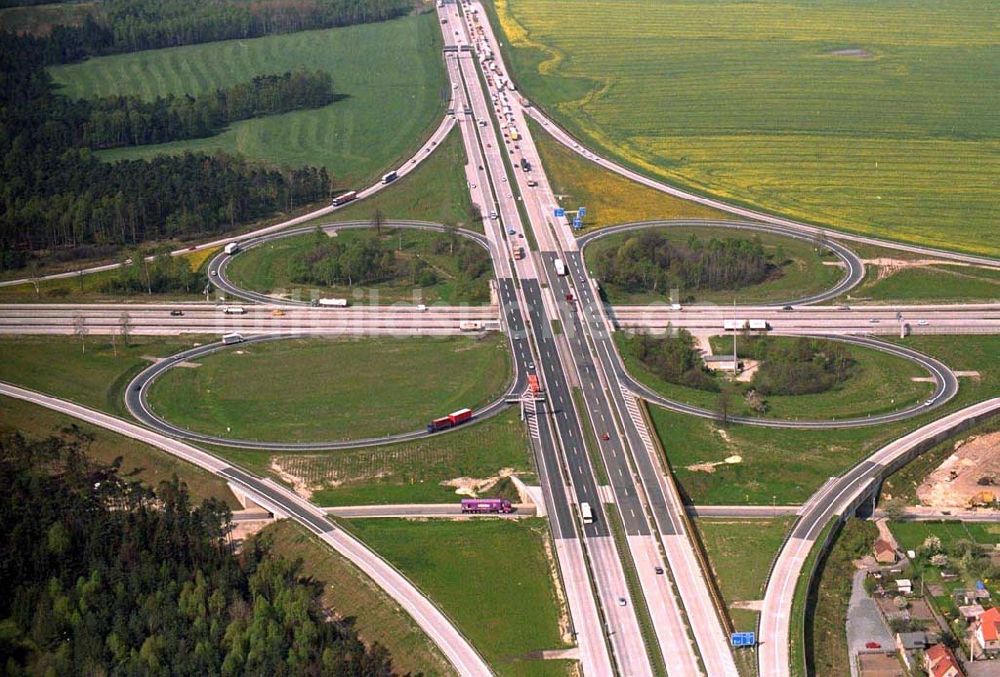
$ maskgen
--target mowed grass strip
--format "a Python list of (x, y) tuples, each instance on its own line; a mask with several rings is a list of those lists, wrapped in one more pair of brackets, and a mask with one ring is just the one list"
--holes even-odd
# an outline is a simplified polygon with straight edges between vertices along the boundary
[(394, 667), (401, 673), (421, 673), (429, 677), (433, 675), (452, 675), (457, 674), (437, 648), (407, 613), (366, 575), (345, 558), (315, 539), (305, 528), (290, 520), (281, 520), (263, 530), (259, 536), (264, 541), (270, 543), (274, 554), (289, 560), (301, 560), (303, 574), (313, 579), (322, 586), (321, 603), (337, 618), (351, 621), (365, 644), (379, 643), (388, 649), (391, 654)]
[(595, 229), (626, 222), (657, 219), (700, 218), (723, 219), (732, 217), (732, 215), (654, 190), (604, 169), (584, 159), (552, 138), (542, 125), (528, 118), (528, 127), (535, 142), (547, 176), (560, 205), (569, 211), (584, 206), (587, 210), (579, 235)]
[(323, 108), (299, 111), (239, 122), (215, 137), (156, 145), (116, 149), (101, 154), (105, 159), (148, 158), (161, 153), (226, 151), (269, 163), (291, 166), (325, 166), (339, 187), (357, 187), (377, 176), (391, 164), (413, 152), (435, 124), (445, 105), (446, 79), (440, 53), (441, 37), (434, 12), (378, 23), (241, 40), (226, 41), (95, 58), (50, 70), (65, 95), (75, 98), (132, 94), (147, 99), (168, 95), (206, 95), (219, 88), (250, 80), (255, 76), (305, 68), (330, 72), (340, 100)]
[(391, 519), (350, 520), (342, 523), (405, 574), (449, 616), (500, 675), (566, 675), (566, 663), (536, 660), (530, 654), (539, 650), (565, 648), (560, 631), (561, 605), (551, 574), (547, 524), (543, 519), (507, 520), (478, 518), (466, 521), (426, 521)]
[[(712, 239), (759, 239), (767, 255), (774, 257), (780, 248), (784, 253), (783, 261), (771, 260), (775, 266), (780, 265), (780, 274), (759, 284), (732, 290), (680, 290), (680, 298), (693, 297), (696, 303), (732, 303), (735, 298), (740, 304), (792, 300), (829, 289), (844, 275), (842, 266), (824, 265), (837, 260), (818, 256), (812, 243), (764, 233), (758, 234), (720, 227), (671, 227), (652, 229), (648, 232), (656, 232), (681, 245), (693, 236), (705, 242)], [(662, 293), (636, 291), (630, 292), (613, 283), (602, 282), (602, 289), (611, 305), (634, 305), (670, 302), (670, 289)], [(618, 249), (624, 241), (648, 231), (638, 230), (609, 236), (597, 240), (587, 246), (585, 256), (589, 267), (593, 270), (593, 261), (605, 251)]]
[(1000, 89), (982, 86), (983, 75), (996, 70), (994, 7), (984, 0), (959, 4), (896, 0), (863, 7), (845, 0), (816, 4), (770, 0), (752, 5), (684, 0), (651, 4), (637, 0), (593, 1), (498, 0), (496, 12), (506, 34), (518, 87), (585, 142), (648, 174), (727, 200), (837, 228), (996, 256), (1000, 249), (993, 235), (998, 213), (995, 179), (1000, 169)]
[(201, 358), (199, 368), (173, 368), (157, 380), (150, 389), (149, 402), (156, 412), (173, 423), (202, 432), (234, 438), (273, 441), (311, 441), (346, 440), (422, 429), (429, 420), (464, 407), (476, 408), (498, 397), (510, 381), (511, 373), (506, 341), (494, 335), (481, 339), (462, 337), (432, 338), (367, 338), (354, 340), (288, 339), (254, 345), (238, 346)]
[(1000, 299), (1000, 270), (967, 266), (944, 265), (928, 265), (930, 266), (909, 267), (883, 272), (880, 266), (868, 266), (865, 282), (851, 292), (850, 297), (871, 299), (878, 301), (929, 302), (994, 302)]
[[(121, 457), (120, 476), (136, 480), (156, 490), (162, 481), (171, 481), (174, 476), (184, 482), (196, 504), (207, 498), (218, 498), (235, 511), (242, 507), (222, 478), (149, 445), (31, 403), (7, 397), (0, 397), (0, 434), (10, 434), (17, 432), (31, 439), (44, 439), (52, 436), (63, 437), (75, 441), (82, 439), (87, 457), (99, 463), (109, 465)], [(67, 432), (68, 427), (80, 433)]]

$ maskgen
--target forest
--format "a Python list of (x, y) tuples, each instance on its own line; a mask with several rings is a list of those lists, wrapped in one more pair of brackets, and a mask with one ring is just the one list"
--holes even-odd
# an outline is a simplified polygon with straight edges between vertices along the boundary
[(82, 110), (71, 118), (83, 123), (73, 131), (76, 144), (98, 149), (134, 145), (155, 144), (184, 139), (206, 137), (219, 133), (229, 123), (250, 118), (283, 113), (299, 109), (320, 107), (332, 103), (335, 98), (332, 77), (324, 71), (298, 72), (254, 77), (251, 81), (234, 85), (197, 98), (190, 95), (159, 97), (153, 101), (144, 101), (138, 97), (124, 96), (74, 101)]
[(127, 674), (392, 675), (390, 654), (381, 645), (364, 646), (349, 621), (330, 621), (319, 604), (320, 585), (301, 576), (298, 564), (273, 555), (265, 542), (253, 538), (237, 553), (229, 537), (231, 515), (227, 506), (213, 499), (194, 506), (184, 484), (175, 478), (154, 491), (119, 476), (117, 464), (102, 466), (89, 461), (85, 453), (90, 439), (73, 426), (57, 437), (32, 441), (15, 434), (0, 438), (0, 650), (6, 674)]
[[(762, 282), (779, 269), (769, 259), (759, 239), (730, 238), (703, 240), (693, 234), (684, 244), (671, 240), (663, 233), (647, 230), (628, 237), (617, 247), (599, 251), (595, 261), (595, 272), (598, 278), (617, 285), (627, 292), (650, 292), (666, 294), (676, 288), (682, 291), (736, 289)], [(780, 255), (775, 257), (779, 262), (784, 256)]]
[(700, 353), (691, 334), (685, 329), (672, 330), (668, 328), (667, 334), (662, 337), (654, 337), (647, 334), (637, 334), (628, 339), (628, 350), (655, 374), (667, 382), (710, 391), (717, 391), (719, 387), (715, 379), (705, 367)]
[(800, 337), (792, 341), (775, 342), (765, 337), (751, 338), (746, 352), (762, 362), (751, 383), (762, 395), (797, 395), (824, 392), (849, 378), (855, 363), (844, 344), (833, 341)]
[[(130, 247), (149, 240), (186, 239), (217, 233), (240, 224), (328, 197), (332, 181), (324, 168), (307, 167), (290, 169), (254, 164), (229, 156), (184, 155), (111, 163), (102, 162), (79, 143), (78, 132), (87, 126), (86, 109), (55, 93), (39, 53), (25, 50), (24, 39), (0, 33), (0, 257), (0, 267), (20, 267), (28, 261), (26, 252), (106, 245)], [(281, 89), (267, 85), (259, 91)]]
[(102, 0), (79, 26), (58, 25), (45, 37), (24, 37), (26, 46), (39, 53), (45, 64), (70, 63), (94, 56), (224, 40), (253, 38), (268, 35), (386, 20), (406, 14), (414, 7), (411, 0), (266, 0), (247, 2), (237, 0)]

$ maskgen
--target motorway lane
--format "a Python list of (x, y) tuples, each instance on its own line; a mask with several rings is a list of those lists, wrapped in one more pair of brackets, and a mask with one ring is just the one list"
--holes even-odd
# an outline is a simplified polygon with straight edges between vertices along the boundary
[(834, 518), (844, 518), (869, 491), (876, 491), (883, 478), (889, 474), (913, 451), (932, 447), (968, 421), (997, 415), (1000, 410), (1000, 398), (994, 398), (970, 406), (935, 421), (883, 447), (839, 477), (827, 482), (802, 508), (801, 515), (778, 555), (768, 578), (759, 625), (758, 640), (760, 644), (758, 660), (760, 674), (779, 677), (790, 674), (789, 646), (792, 604), (796, 587), (805, 562), (823, 528)]
[[(797, 229), (786, 226), (772, 224), (700, 219), (679, 219), (677, 220), (658, 220), (626, 223), (590, 232), (578, 238), (579, 250), (584, 251), (587, 245), (598, 239), (626, 232), (654, 228), (700, 227), (733, 230), (744, 230), (782, 236), (814, 243), (816, 238)], [(772, 302), (759, 307), (814, 304), (837, 298), (859, 284), (865, 277), (865, 266), (859, 256), (850, 249), (835, 241), (826, 241), (825, 245), (838, 259), (845, 271), (841, 279), (831, 288), (822, 292), (795, 299)]]
[(363, 571), (414, 619), (419, 627), (433, 640), (461, 675), (491, 675), (492, 671), (479, 654), (437, 607), (402, 575), (358, 540), (332, 524), (320, 510), (283, 487), (248, 474), (204, 451), (116, 417), (69, 402), (4, 383), (0, 383), (0, 394), (34, 403), (151, 445), (216, 474), (240, 486), (254, 502), (278, 515), (288, 516), (304, 526)]
[[(422, 430), (379, 437), (350, 440), (319, 442), (282, 442), (235, 439), (195, 432), (175, 425), (158, 416), (149, 405), (147, 399), (149, 389), (154, 380), (166, 371), (179, 365), (228, 348), (238, 348), (258, 343), (290, 338), (284, 335), (259, 335), (246, 337), (242, 343), (229, 345), (219, 342), (194, 347), (168, 357), (151, 365), (136, 375), (128, 385), (125, 392), (125, 404), (132, 416), (153, 430), (170, 437), (245, 449), (259, 449), (277, 451), (336, 450), (357, 448), (418, 439), (447, 434), (463, 428), (460, 427), (432, 433)], [(480, 421), (502, 412), (509, 406), (507, 399), (524, 387), (524, 377), (519, 367), (506, 393), (493, 402), (474, 411), (474, 421)]]
[(811, 236), (822, 234), (826, 237), (833, 238), (915, 253), (928, 256), (971, 263), (1000, 269), (1000, 260), (989, 257), (965, 254), (915, 245), (907, 245), (896, 242), (831, 230), (769, 214), (728, 204), (724, 202), (693, 193), (647, 177), (593, 152), (556, 124), (536, 107), (526, 108), (528, 114), (537, 120), (557, 141), (594, 164), (656, 190), (748, 219), (795, 229)]

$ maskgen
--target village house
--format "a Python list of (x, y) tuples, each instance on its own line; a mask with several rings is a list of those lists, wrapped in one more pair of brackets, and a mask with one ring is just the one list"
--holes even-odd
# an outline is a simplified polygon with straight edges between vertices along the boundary
[(936, 644), (927, 649), (924, 658), (924, 666), (930, 677), (960, 677), (964, 674), (959, 665), (958, 661), (952, 651), (946, 646), (942, 644)]
[(994, 607), (985, 611), (980, 618), (978, 627), (975, 632), (976, 640), (983, 651), (989, 653), (1000, 652), (1000, 609)]

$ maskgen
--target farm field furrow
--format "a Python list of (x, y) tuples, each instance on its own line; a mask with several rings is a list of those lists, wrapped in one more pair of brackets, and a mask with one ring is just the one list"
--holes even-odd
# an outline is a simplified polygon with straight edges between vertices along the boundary
[(291, 166), (324, 166), (339, 187), (356, 186), (368, 181), (416, 148), (443, 111), (444, 71), (440, 56), (440, 34), (432, 13), (386, 22), (249, 39), (218, 42), (95, 58), (79, 63), (53, 68), (50, 72), (66, 96), (74, 98), (132, 95), (149, 100), (170, 94), (198, 96), (266, 74), (275, 74), (299, 68), (327, 70), (332, 76), (338, 100), (328, 106), (237, 122), (217, 136), (156, 145), (129, 147), (100, 153), (107, 160), (147, 158), (163, 153), (226, 151), (269, 163)]
[(520, 90), (588, 144), (644, 172), (699, 192), (821, 225), (951, 249), (997, 255), (1000, 249), (991, 235), (999, 215), (996, 178), (1000, 173), (1000, 90), (982, 85), (998, 78), (997, 36), (991, 3), (890, 2), (860, 5), (839, 0), (829, 3), (767, 1), (750, 4), (676, 1), (652, 4), (629, 0), (582, 1), (496, 0), (496, 13), (510, 43), (511, 64)]

